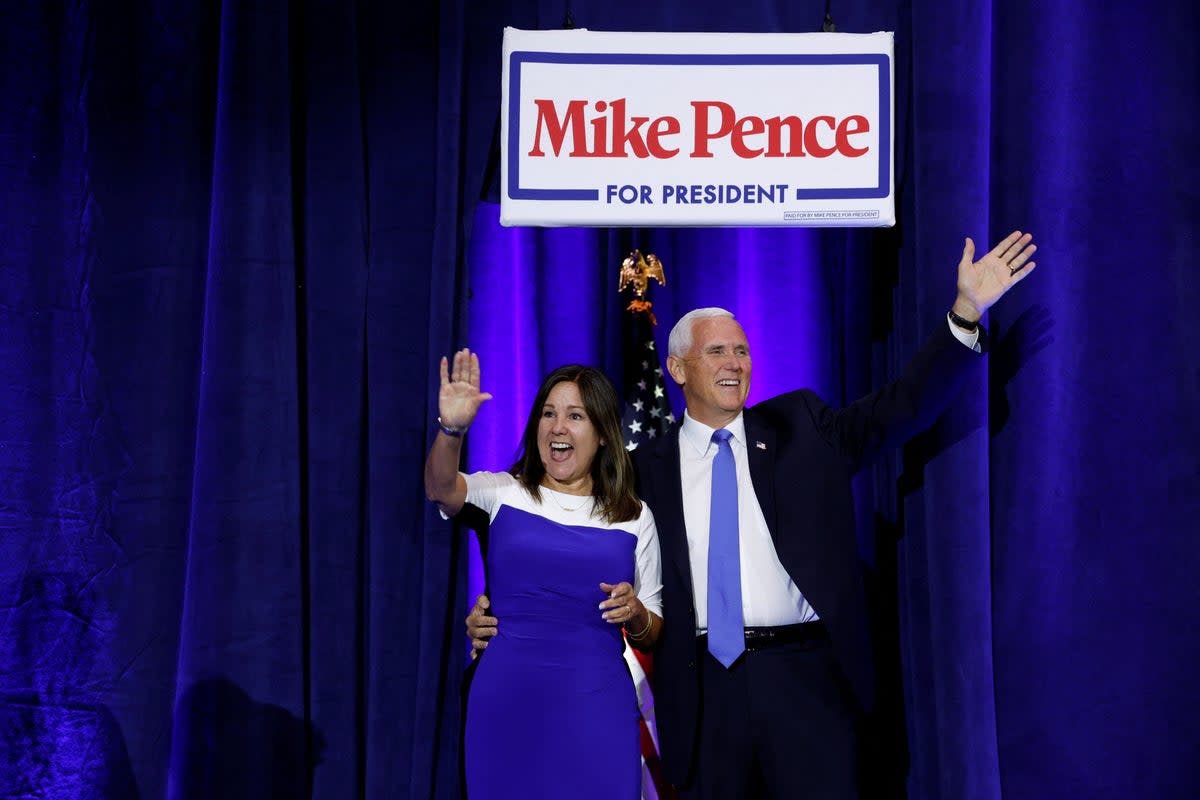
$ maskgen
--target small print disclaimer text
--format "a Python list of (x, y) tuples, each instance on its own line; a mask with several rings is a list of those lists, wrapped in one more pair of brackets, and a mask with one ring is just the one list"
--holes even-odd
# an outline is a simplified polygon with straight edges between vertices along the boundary
[(812, 211), (784, 211), (783, 220), (794, 221), (833, 220), (859, 220), (878, 219), (880, 215), (879, 210), (816, 210)]

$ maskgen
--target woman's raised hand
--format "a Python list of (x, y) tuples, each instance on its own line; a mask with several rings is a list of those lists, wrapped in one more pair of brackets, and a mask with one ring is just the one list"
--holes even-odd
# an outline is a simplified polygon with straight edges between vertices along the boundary
[(492, 398), (492, 394), (480, 391), (480, 368), (478, 355), (464, 348), (454, 354), (452, 363), (445, 356), (441, 360), (440, 367), (439, 416), (443, 425), (463, 432), (470, 426), (483, 402)]

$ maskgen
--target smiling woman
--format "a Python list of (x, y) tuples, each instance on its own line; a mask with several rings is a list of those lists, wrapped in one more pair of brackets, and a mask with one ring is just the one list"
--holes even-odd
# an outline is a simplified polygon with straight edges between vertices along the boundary
[(471, 798), (549, 797), (638, 798), (641, 782), (637, 699), (623, 658), (622, 625), (635, 648), (652, 648), (661, 627), (661, 570), (654, 516), (635, 494), (631, 459), (622, 445), (618, 397), (608, 378), (594, 368), (574, 364), (555, 369), (543, 380), (527, 418), (519, 460), (506, 472), (459, 473), (461, 440), (490, 394), (481, 391), (479, 357), (466, 349), (441, 362), (438, 433), (428, 457), (425, 472), (427, 496), (451, 515), (468, 503), (487, 511), (491, 520), (487, 567), (493, 608), (502, 608), (505, 622), (491, 641), (471, 683), (466, 716), (465, 761), (468, 792)]
[(536, 498), (543, 487), (573, 495), (595, 495), (598, 515), (610, 523), (616, 523), (636, 517), (641, 505), (633, 489), (632, 463), (623, 447), (607, 448), (608, 441), (621, 442), (619, 402), (615, 390), (604, 374), (594, 368), (578, 365), (567, 365), (554, 370), (544, 379), (532, 406), (522, 438), (522, 455), (509, 471)]
[(538, 452), (547, 472), (542, 483), (548, 488), (574, 495), (592, 495), (591, 466), (599, 448), (605, 445), (588, 415), (577, 383), (564, 381), (555, 385), (547, 396), (537, 428)]

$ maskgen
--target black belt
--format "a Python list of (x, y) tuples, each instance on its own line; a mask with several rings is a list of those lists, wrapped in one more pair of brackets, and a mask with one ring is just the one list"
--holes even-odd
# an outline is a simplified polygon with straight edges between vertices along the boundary
[[(829, 641), (828, 631), (821, 620), (782, 626), (764, 627), (748, 627), (744, 628), (746, 651), (761, 650), (785, 644), (791, 644)], [(697, 640), (702, 650), (707, 650), (707, 633), (698, 635)]]

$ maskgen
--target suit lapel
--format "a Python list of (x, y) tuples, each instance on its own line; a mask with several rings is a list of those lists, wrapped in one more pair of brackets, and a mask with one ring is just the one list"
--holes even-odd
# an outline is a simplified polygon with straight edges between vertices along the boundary
[(665, 562), (672, 565), (684, 577), (689, 593), (693, 590), (680, 475), (680, 425), (676, 425), (655, 449), (652, 464), (654, 471), (652, 480), (656, 490), (654, 496), (648, 500), (655, 515), (660, 544)]
[(751, 408), (744, 413), (744, 420), (750, 473), (755, 493), (772, 537), (778, 529), (775, 513), (774, 485), (776, 442), (773, 430), (764, 425)]

